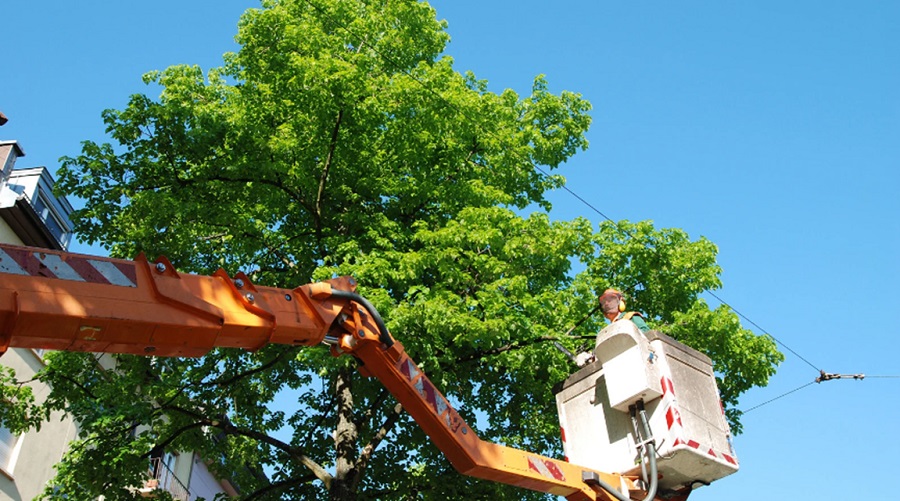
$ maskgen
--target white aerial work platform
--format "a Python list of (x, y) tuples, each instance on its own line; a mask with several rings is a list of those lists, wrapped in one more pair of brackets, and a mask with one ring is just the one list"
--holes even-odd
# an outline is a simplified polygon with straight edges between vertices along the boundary
[[(723, 412), (710, 359), (703, 354), (657, 331), (642, 333), (631, 321), (621, 320), (611, 324), (598, 334), (594, 354), (596, 360), (582, 368), (558, 386), (556, 397), (566, 456), (569, 462), (598, 470), (630, 475), (641, 475), (640, 443), (652, 438), (656, 445), (660, 489), (672, 490), (695, 487), (695, 483), (707, 484), (737, 471), (738, 461), (731, 447), (730, 430)], [(642, 399), (652, 437), (639, 437), (630, 408)]]

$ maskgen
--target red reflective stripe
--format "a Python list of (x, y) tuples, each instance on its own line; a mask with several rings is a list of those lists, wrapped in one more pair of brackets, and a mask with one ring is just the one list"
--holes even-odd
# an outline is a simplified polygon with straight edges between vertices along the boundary
[(674, 387), (672, 382), (668, 377), (663, 376), (660, 381), (663, 393), (663, 395), (670, 394), (674, 397)]
[(553, 461), (545, 460), (535, 457), (529, 457), (528, 460), (529, 469), (534, 471), (545, 477), (553, 478), (559, 481), (565, 481), (565, 476), (559, 468)]
[(116, 268), (127, 278), (136, 286), (137, 282), (136, 268), (133, 264), (128, 263), (113, 262)]
[(87, 282), (106, 284), (110, 284), (110, 281), (105, 277), (85, 259), (72, 257), (65, 262), (79, 275)]
[(554, 479), (561, 481), (565, 479), (564, 475), (557, 465), (551, 461), (544, 461), (545, 465), (550, 472)]
[(419, 374), (419, 372), (413, 363), (409, 358), (405, 358), (400, 364), (400, 371), (407, 379), (411, 381), (416, 378)]
[(14, 249), (6, 248), (5, 251), (26, 273), (32, 276), (42, 276), (50, 278), (57, 278), (55, 274), (51, 271), (31, 252), (18, 249)]
[[(21, 269), (27, 275), (67, 280), (77, 280), (75, 276), (89, 283), (97, 283), (107, 285), (124, 285), (137, 286), (137, 275), (136, 268), (133, 264), (103, 260), (95, 258), (89, 259), (85, 257), (71, 256), (48, 252), (36, 252), (22, 249), (4, 248), (3, 253), (11, 258)], [(122, 277), (108, 277), (90, 261), (107, 264), (120, 273)], [(130, 284), (121, 283), (123, 276)], [(68, 273), (69, 268), (74, 274)], [(64, 273), (58, 274), (59, 270)], [(57, 272), (53, 270), (58, 267)]]
[[(738, 464), (736, 458), (728, 454), (718, 452), (710, 446), (706, 452), (710, 456), (717, 459), (723, 459), (728, 463), (737, 466)], [(681, 445), (686, 445), (697, 450), (701, 450), (702, 445), (694, 440), (689, 440), (685, 442), (677, 436), (673, 442), (672, 448), (676, 448)]]
[(669, 407), (665, 414), (668, 429), (671, 430), (676, 423), (680, 426), (684, 426), (683, 425), (680, 414), (674, 405)]
[(437, 412), (437, 403), (436, 390), (429, 380), (423, 377), (420, 381), (422, 382), (422, 389), (420, 393), (429, 405)]

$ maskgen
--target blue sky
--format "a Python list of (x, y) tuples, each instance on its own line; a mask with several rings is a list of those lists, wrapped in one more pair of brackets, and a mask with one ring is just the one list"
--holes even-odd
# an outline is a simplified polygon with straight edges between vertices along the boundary
[[(509, 87), (526, 94), (535, 75), (545, 73), (552, 89), (581, 92), (594, 106), (589, 148), (561, 168), (572, 189), (612, 219), (653, 220), (658, 226), (684, 228), (693, 238), (704, 236), (719, 245), (724, 287), (717, 294), (808, 361), (790, 353), (769, 387), (750, 391), (740, 402), (747, 409), (812, 381), (818, 370), (900, 377), (900, 329), (890, 323), (900, 308), (900, 222), (900, 29), (900, 3), (883, 1), (705, 2), (492, 1), (440, 0), (433, 3), (453, 38), (447, 50), (460, 70), (472, 70), (497, 92)], [(140, 74), (174, 64), (220, 65), (222, 52), (236, 49), (233, 39), (239, 14), (256, 3), (250, 0), (126, 2), (94, 1), (74, 3), (57, 1), (4, 3), (3, 64), (0, 73), (0, 108), (10, 119), (0, 138), (19, 140), (28, 155), (17, 165), (57, 167), (59, 156), (78, 154), (80, 140), (104, 140), (101, 109), (123, 107), (129, 94), (145, 91)], [(889, 482), (893, 472), (892, 428), (900, 415), (900, 378), (868, 378), (862, 381), (833, 381), (811, 386), (748, 413), (744, 419), (745, 433), (734, 440), (742, 471), (696, 492), (692, 500), (809, 499), (894, 499)], [(555, 218), (583, 216), (599, 222), (601, 217), (565, 191), (553, 195)]]

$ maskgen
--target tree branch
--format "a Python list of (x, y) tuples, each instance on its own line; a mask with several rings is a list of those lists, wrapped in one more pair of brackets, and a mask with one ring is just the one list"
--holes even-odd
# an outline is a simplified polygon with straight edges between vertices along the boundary
[(192, 417), (203, 424), (219, 429), (226, 434), (244, 436), (264, 443), (283, 451), (297, 460), (311, 471), (313, 475), (324, 483), (326, 488), (330, 488), (331, 482), (333, 477), (320, 465), (302, 452), (302, 450), (268, 435), (257, 431), (239, 427), (225, 420), (213, 420), (196, 411), (176, 406), (170, 405), (166, 409)]
[(354, 420), (357, 428), (362, 428), (365, 421), (371, 419), (376, 409), (380, 407), (389, 394), (386, 388), (382, 387), (379, 393), (366, 410), (360, 417)]
[(466, 157), (464, 161), (466, 163), (470, 162), (471, 158), (477, 153), (479, 152), (479, 147), (478, 143), (477, 138), (473, 136), (472, 141), (472, 146)]
[(97, 396), (92, 393), (89, 389), (73, 378), (61, 373), (60, 371), (51, 369), (47, 371), (47, 374), (57, 376), (63, 380), (68, 382), (82, 391), (86, 395), (93, 400), (97, 400)]
[(310, 482), (316, 479), (316, 475), (308, 475), (306, 476), (291, 478), (278, 482), (272, 483), (250, 494), (243, 498), (245, 501), (249, 501), (258, 498), (262, 497), (272, 491), (291, 488), (300, 485)]
[(392, 410), (381, 427), (368, 444), (362, 450), (354, 466), (356, 473), (351, 486), (351, 491), (355, 492), (362, 478), (365, 469), (373, 453), (391, 430), (399, 419), (402, 413), (403, 409), (401, 404), (397, 403)]
[[(337, 396), (335, 392), (331, 392), (328, 402), (324, 407), (324, 410), (320, 413), (317, 421), (314, 426), (310, 427), (306, 436), (304, 442), (311, 442), (313, 439), (313, 435), (320, 429), (332, 410), (334, 409)], [(322, 393), (326, 393), (324, 387)]]
[(190, 187), (201, 183), (213, 181), (228, 183), (255, 183), (267, 185), (278, 189), (286, 194), (312, 214), (315, 215), (314, 208), (308, 205), (302, 196), (301, 193), (286, 186), (283, 180), (273, 180), (260, 177), (230, 177), (220, 174), (211, 175), (201, 178), (182, 178), (175, 172), (175, 179), (181, 187)]
[(290, 196), (294, 200), (312, 213), (312, 209), (305, 201), (300, 192), (293, 190), (286, 186), (283, 180), (271, 180), (263, 178), (245, 177), (247, 178), (237, 177), (228, 177), (221, 175), (213, 175), (206, 179), (211, 181), (230, 182), (259, 183), (277, 188)]
[[(195, 428), (199, 428), (205, 425), (203, 422), (195, 422), (182, 427), (177, 430), (165, 440), (156, 444), (156, 448), (164, 450), (182, 434), (190, 430)], [(148, 451), (144, 456), (148, 458), (153, 451)]]
[(331, 167), (333, 163), (334, 155), (336, 148), (343, 116), (343, 108), (338, 113), (337, 118), (332, 133), (329, 147), (322, 173), (320, 177), (315, 205), (315, 210), (314, 214), (316, 229), (321, 232), (322, 204), (327, 178)]
[(536, 338), (507, 344), (499, 347), (486, 350), (479, 350), (469, 355), (457, 358), (457, 362), (467, 362), (480, 359), (529, 346), (543, 342), (554, 341), (558, 341), (557, 337), (549, 336), (543, 336)]
[(293, 347), (287, 347), (271, 360), (255, 368), (223, 380), (215, 380), (202, 384), (209, 385), (226, 386), (246, 377), (248, 377), (268, 369), (276, 364), (288, 354), (296, 352), (298, 350)]

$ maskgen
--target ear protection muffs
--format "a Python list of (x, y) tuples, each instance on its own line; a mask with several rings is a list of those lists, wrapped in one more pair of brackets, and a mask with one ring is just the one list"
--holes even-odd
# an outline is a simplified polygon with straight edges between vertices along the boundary
[(620, 312), (624, 312), (626, 308), (625, 302), (624, 301), (620, 299), (618, 305), (618, 311)]

